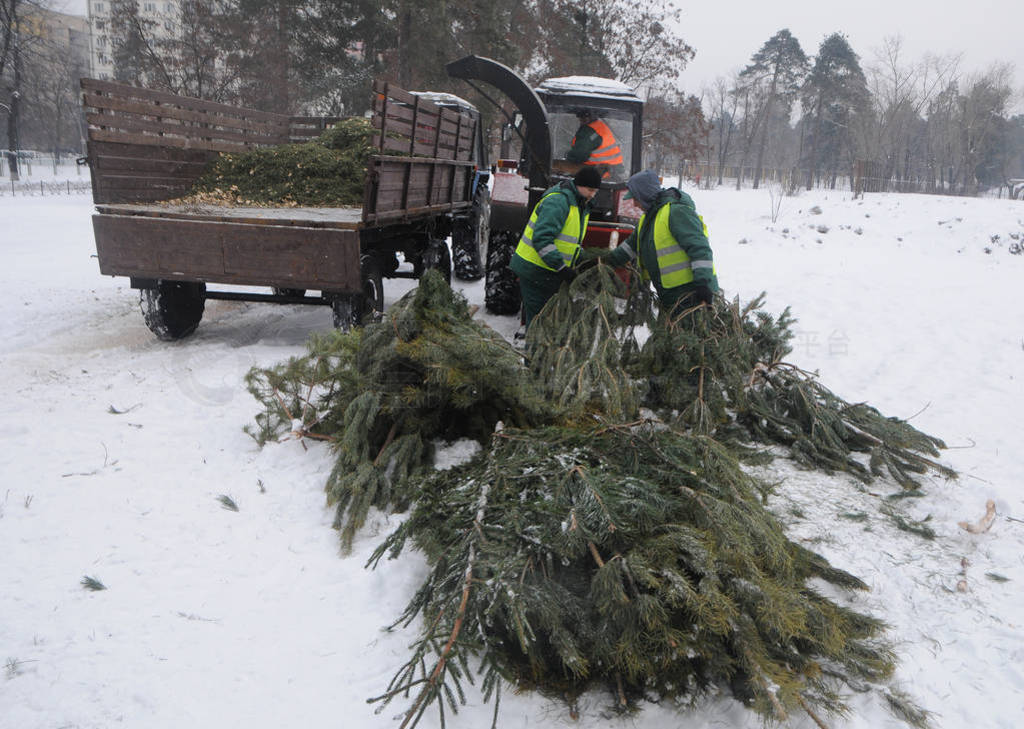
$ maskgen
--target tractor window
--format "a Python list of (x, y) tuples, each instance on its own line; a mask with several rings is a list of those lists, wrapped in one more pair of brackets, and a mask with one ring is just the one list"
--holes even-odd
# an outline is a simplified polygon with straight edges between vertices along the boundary
[[(622, 154), (622, 164), (609, 165), (606, 180), (610, 182), (624, 182), (629, 176), (632, 165), (633, 116), (628, 112), (611, 110), (598, 110), (598, 116), (609, 128)], [(566, 160), (574, 138), (580, 126), (580, 122), (575, 113), (575, 109), (549, 110), (549, 123), (552, 131), (553, 157), (557, 160)]]

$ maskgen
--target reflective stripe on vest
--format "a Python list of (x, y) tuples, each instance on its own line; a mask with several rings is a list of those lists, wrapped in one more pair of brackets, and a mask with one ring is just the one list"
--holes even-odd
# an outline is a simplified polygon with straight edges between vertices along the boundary
[(590, 165), (596, 165), (600, 164), (611, 165), (623, 164), (624, 160), (622, 152), (609, 126), (603, 120), (599, 119), (591, 122), (587, 125), (597, 133), (601, 139), (600, 146), (592, 152), (585, 164)]
[[(713, 261), (707, 260), (691, 260), (683, 248), (678, 245), (669, 228), (670, 204), (665, 204), (658, 211), (655, 218), (653, 235), (662, 289), (668, 289), (690, 283), (694, 280), (693, 269), (709, 268), (715, 273)], [(645, 213), (638, 222), (638, 240), (646, 217)], [(701, 216), (697, 216), (701, 221), (703, 232), (706, 238), (708, 233), (706, 224)]]
[(540, 206), (549, 197), (565, 193), (559, 189), (542, 197), (534, 209), (514, 253), (529, 262), (550, 271), (556, 270), (543, 261), (543, 257), (556, 250), (560, 252), (564, 266), (573, 266), (580, 253), (580, 242), (585, 235), (589, 218), (589, 212), (583, 217), (581, 225), (579, 206), (570, 202), (569, 213), (561, 231), (556, 235), (553, 243), (549, 243), (539, 250), (535, 249), (532, 238)]

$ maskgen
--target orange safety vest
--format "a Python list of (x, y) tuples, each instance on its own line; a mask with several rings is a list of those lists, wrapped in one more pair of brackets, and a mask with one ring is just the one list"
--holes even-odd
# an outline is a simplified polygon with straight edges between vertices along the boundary
[(600, 118), (587, 124), (601, 137), (601, 145), (592, 152), (585, 164), (590, 165), (621, 165), (624, 161), (622, 152), (609, 126)]

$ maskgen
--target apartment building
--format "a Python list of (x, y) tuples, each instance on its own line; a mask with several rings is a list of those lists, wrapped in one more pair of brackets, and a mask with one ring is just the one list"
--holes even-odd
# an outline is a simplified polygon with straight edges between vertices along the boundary
[[(88, 22), (91, 32), (91, 45), (90, 52), (92, 77), (105, 80), (114, 78), (114, 68), (110, 26), (111, 6), (110, 0), (88, 0)], [(144, 0), (138, 3), (140, 21), (145, 24), (147, 31), (157, 38), (167, 38), (175, 35), (179, 14), (179, 0)]]

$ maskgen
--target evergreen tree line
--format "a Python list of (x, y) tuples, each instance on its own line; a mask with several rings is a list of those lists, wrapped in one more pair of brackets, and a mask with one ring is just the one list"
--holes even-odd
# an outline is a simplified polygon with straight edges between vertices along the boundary
[(756, 187), (765, 182), (768, 170), (784, 170), (790, 189), (815, 185), (835, 187), (840, 177), (859, 178), (859, 188), (971, 194), (1024, 176), (1024, 115), (1014, 115), (1013, 65), (1005, 62), (976, 74), (962, 72), (959, 55), (929, 56), (915, 63), (907, 59), (900, 38), (887, 38), (872, 60), (864, 64), (842, 33), (832, 33), (821, 42), (816, 56), (808, 56), (790, 31), (783, 28), (762, 45), (744, 69), (730, 78), (719, 78), (703, 95), (711, 126), (703, 161), (708, 184), (731, 178), (738, 187), (746, 182)]
[[(385, 79), (411, 90), (447, 91), (471, 98), (487, 115), (489, 104), (446, 75), (444, 64), (470, 53), (491, 57), (522, 73), (531, 83), (552, 76), (580, 74), (616, 78), (633, 86), (656, 90), (663, 106), (679, 105), (700, 111), (696, 100), (683, 98), (673, 89), (678, 72), (695, 52), (671, 27), (679, 14), (676, 10), (656, 9), (641, 0), (610, 0), (587, 8), (569, 0), (512, 0), (502, 3), (471, 0), (177, 0), (173, 14), (156, 16), (141, 9), (138, 0), (112, 0), (103, 43), (114, 65), (114, 80), (201, 98), (282, 113), (328, 115), (360, 115), (370, 107), (372, 80)], [(77, 88), (77, 74), (65, 74), (66, 86)], [(30, 0), (0, 0), (0, 6), (24, 4)], [(36, 62), (23, 53), (23, 65)]]

